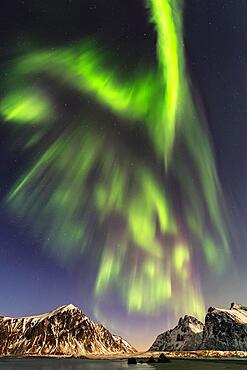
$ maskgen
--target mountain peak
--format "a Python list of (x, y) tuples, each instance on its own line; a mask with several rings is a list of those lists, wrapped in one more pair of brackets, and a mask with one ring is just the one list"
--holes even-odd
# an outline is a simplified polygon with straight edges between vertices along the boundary
[(81, 312), (81, 309), (73, 304), (69, 303), (71, 304), (62, 305), (64, 306), (59, 306), (58, 309), (63, 310), (80, 310)]
[(186, 316), (180, 318), (178, 324), (179, 326), (183, 325), (187, 325), (191, 324), (196, 325), (203, 327), (203, 323), (196, 318), (192, 316), (188, 315), (184, 315)]
[(171, 351), (176, 350), (181, 351), (192, 350), (196, 347), (198, 347), (202, 340), (203, 330), (203, 323), (194, 317), (192, 316), (186, 315), (180, 318), (177, 325), (172, 329), (160, 334), (156, 339), (152, 345), (149, 350), (152, 351)]
[(58, 307), (51, 311), (45, 314), (41, 315), (38, 315), (45, 318), (46, 317), (50, 317), (54, 315), (57, 315), (63, 313), (72, 314), (72, 315), (77, 313), (77, 314), (81, 315), (85, 317), (84, 313), (81, 310), (81, 309), (76, 306), (72, 304), (67, 304)]
[(230, 310), (234, 310), (234, 309), (247, 311), (247, 307), (242, 305), (243, 304), (236, 303), (232, 302), (234, 303), (231, 303)]

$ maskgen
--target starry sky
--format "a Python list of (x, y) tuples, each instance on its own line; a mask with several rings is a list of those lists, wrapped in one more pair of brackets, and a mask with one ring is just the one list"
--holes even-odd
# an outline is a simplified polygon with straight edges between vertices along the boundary
[[(156, 335), (175, 324), (180, 314), (195, 314), (195, 309), (190, 305), (176, 309), (177, 301), (170, 300), (164, 308), (159, 302), (166, 296), (154, 291), (155, 281), (143, 296), (143, 304), (139, 308), (138, 289), (134, 290), (133, 296), (124, 296), (121, 289), (131, 289), (136, 281), (126, 284), (126, 274), (131, 274), (134, 268), (139, 268), (142, 261), (138, 259), (140, 253), (128, 253), (125, 274), (118, 276), (118, 282), (113, 289), (101, 284), (102, 270), (99, 261), (106, 266), (109, 262), (102, 251), (105, 236), (122, 237), (123, 220), (111, 215), (110, 228), (104, 222), (100, 229), (93, 228), (97, 211), (85, 213), (83, 217), (87, 240), (85, 250), (76, 248), (70, 253), (66, 253), (72, 242), (68, 237), (67, 225), (59, 217), (55, 229), (49, 229), (50, 216), (54, 217), (51, 210), (44, 214), (45, 221), (39, 228), (40, 203), (44, 204), (46, 199), (40, 190), (38, 197), (32, 197), (33, 188), (42, 183), (40, 174), (26, 190), (13, 206), (6, 201), (15, 185), (37, 160), (54, 138), (63, 137), (56, 123), (31, 149), (23, 150), (28, 139), (33, 138), (34, 127), (10, 124), (3, 114), (1, 118), (0, 152), (1, 170), (0, 194), (1, 198), (0, 233), (0, 315), (20, 316), (46, 312), (60, 305), (71, 303), (79, 306), (89, 317), (102, 322), (113, 332), (126, 338), (139, 349), (145, 349), (150, 346)], [(247, 114), (247, 30), (246, 19), (247, 4), (245, 0), (185, 0), (183, 17), (184, 29), (182, 40), (189, 77), (189, 83), (195, 103), (200, 108), (203, 124), (206, 128), (205, 145), (210, 142), (224, 200), (223, 212), (226, 223), (230, 253), (230, 262), (225, 263), (221, 252), (217, 257), (213, 270), (217, 270), (217, 265), (226, 265), (226, 269), (219, 274), (210, 274), (203, 257), (195, 257), (193, 270), (183, 293), (191, 301), (191, 290), (196, 290), (192, 297), (203, 297), (205, 307), (214, 306), (228, 307), (233, 300), (246, 305), (247, 288), (245, 283), (247, 276), (246, 262), (247, 174), (246, 122)], [(157, 36), (154, 25), (149, 21), (144, 1), (93, 0), (11, 1), (3, 0), (0, 16), (0, 66), (2, 83), (0, 103), (17, 82), (11, 68), (19, 57), (42, 50), (53, 52), (61, 49), (65, 50), (85, 40), (97, 39), (96, 52), (105, 44), (110, 52), (107, 61), (114, 72), (115, 65), (120, 66), (122, 85), (136, 66), (142, 70), (156, 66)], [(84, 114), (95, 122), (93, 132), (107, 131), (107, 141), (104, 145), (103, 158), (112, 148), (118, 148), (119, 157), (128, 159), (129, 166), (134, 168), (135, 177), (141, 162), (148, 169), (155, 167), (157, 153), (153, 151), (153, 146), (140, 129), (132, 131), (121, 127), (127, 122), (125, 116), (117, 121), (112, 112), (95, 103), (91, 97), (61, 82), (54, 86), (54, 81), (41, 77), (42, 90), (52, 99), (51, 116), (59, 112), (57, 120), (64, 126), (69, 122), (78, 122)], [(64, 172), (63, 178), (67, 179), (74, 160), (66, 151), (66, 159), (61, 165)], [(99, 171), (96, 166), (95, 172), (85, 185), (84, 194), (90, 194), (90, 190), (94, 185)], [(124, 239), (113, 259), (114, 266), (123, 263), (121, 251), (125, 248)], [(170, 195), (186, 203), (186, 199), (175, 188)], [(156, 283), (163, 272), (161, 266), (149, 263), (157, 272)], [(202, 148), (198, 155), (202, 160), (202, 167), (208, 163)], [(80, 204), (83, 195), (75, 194), (75, 205)], [(27, 212), (25, 206), (31, 202), (34, 213)], [(95, 297), (97, 285), (104, 295)], [(78, 145), (74, 135), (69, 145)], [(200, 280), (199, 293), (193, 284)], [(172, 278), (177, 281), (184, 278), (178, 274)], [(160, 163), (154, 173), (160, 175)], [(128, 307), (121, 303), (121, 299), (128, 301)], [(62, 219), (68, 220), (66, 209)], [(110, 274), (118, 274), (117, 266)], [(95, 53), (90, 41), (90, 53)], [(53, 188), (49, 184), (46, 196)], [(144, 88), (152, 90), (152, 83)], [(191, 130), (192, 141), (196, 132)], [(178, 167), (184, 158), (175, 163)], [(62, 141), (62, 151), (67, 141)], [(164, 177), (163, 182), (172, 184)], [(84, 157), (85, 150), (78, 157)], [(102, 303), (105, 295), (108, 301)], [(127, 175), (133, 173), (128, 168)], [(164, 270), (172, 266), (166, 264)], [(153, 301), (156, 305), (146, 304)], [(176, 242), (171, 242), (176, 249)], [(97, 59), (97, 54), (91, 54)]]

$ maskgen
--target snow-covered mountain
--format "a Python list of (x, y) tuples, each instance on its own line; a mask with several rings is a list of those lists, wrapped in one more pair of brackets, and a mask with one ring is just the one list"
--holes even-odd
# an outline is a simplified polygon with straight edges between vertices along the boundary
[(178, 324), (174, 328), (163, 333), (158, 335), (156, 339), (148, 351), (188, 351), (198, 349), (198, 348), (202, 342), (203, 332), (203, 323), (191, 316), (186, 315), (184, 318), (180, 318)]
[(201, 348), (205, 349), (226, 350), (232, 350), (247, 351), (247, 307), (240, 304), (233, 303), (229, 309), (225, 309), (215, 308), (210, 307), (206, 316), (205, 320), (205, 324), (203, 334), (203, 340)]
[(129, 343), (120, 337), (111, 334), (104, 326), (95, 323), (82, 313), (80, 309), (71, 304), (57, 308), (51, 312), (36, 316), (17, 318), (6, 317), (0, 316), (0, 355), (68, 355), (81, 356), (90, 353), (104, 354), (111, 353), (131, 353), (137, 351)]
[(150, 348), (150, 351), (176, 351), (207, 350), (240, 351), (247, 351), (247, 307), (240, 304), (233, 303), (229, 309), (214, 308), (210, 307), (206, 316), (204, 325), (194, 317), (186, 316), (184, 318), (180, 318), (178, 325), (174, 328), (163, 333), (158, 336)]

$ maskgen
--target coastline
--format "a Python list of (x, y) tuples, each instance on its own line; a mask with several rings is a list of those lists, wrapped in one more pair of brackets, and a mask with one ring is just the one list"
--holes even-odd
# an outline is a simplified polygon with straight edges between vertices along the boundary
[(140, 360), (146, 360), (153, 356), (154, 358), (158, 358), (162, 352), (166, 357), (171, 359), (178, 360), (194, 360), (205, 361), (203, 360), (212, 361), (246, 361), (247, 359), (247, 351), (225, 351), (205, 350), (197, 351), (187, 351), (157, 352), (147, 352), (125, 353), (103, 354), (89, 354), (77, 356), (73, 355), (56, 355), (42, 354), (12, 355), (1, 355), (0, 360), (23, 359), (65, 359), (71, 359), (78, 360), (76, 359), (87, 360), (126, 360), (129, 358), (133, 357)]

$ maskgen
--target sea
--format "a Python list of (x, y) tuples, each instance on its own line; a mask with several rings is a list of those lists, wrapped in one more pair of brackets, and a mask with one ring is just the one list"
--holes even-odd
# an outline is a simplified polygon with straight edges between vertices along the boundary
[(171, 360), (171, 362), (166, 364), (144, 364), (128, 365), (127, 360), (96, 360), (74, 359), (0, 359), (0, 370), (16, 370), (20, 369), (25, 370), (94, 370), (120, 370), (124, 369), (137, 370), (156, 370), (201, 370), (247, 370), (247, 360), (230, 361), (220, 362), (221, 361), (204, 360), (200, 361), (196, 360)]

